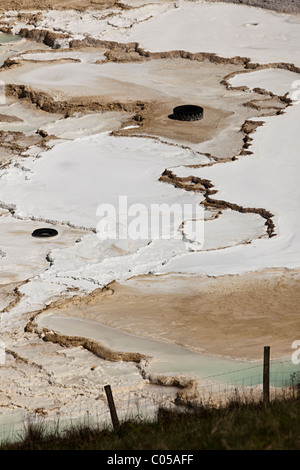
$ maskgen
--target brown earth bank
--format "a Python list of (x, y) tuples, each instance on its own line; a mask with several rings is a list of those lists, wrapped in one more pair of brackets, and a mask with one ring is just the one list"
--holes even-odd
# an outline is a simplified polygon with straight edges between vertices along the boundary
[(299, 286), (300, 271), (270, 270), (239, 275), (216, 277), (200, 277), (189, 275), (174, 274), (159, 276), (141, 276), (122, 283), (114, 282), (105, 289), (100, 289), (83, 298), (75, 296), (71, 300), (59, 301), (47, 308), (47, 314), (87, 319), (120, 329), (129, 333), (178, 344), (196, 351), (208, 354), (250, 360), (260, 360), (264, 345), (270, 345), (272, 358), (290, 356), (293, 352), (291, 345), (299, 336), (300, 293)]
[[(122, 2), (111, 0), (29, 0), (0, 0), (0, 9), (5, 10), (34, 10), (57, 9), (74, 9), (79, 10), (117, 8), (123, 9), (132, 8), (128, 5), (126, 5), (126, 1)], [(240, 4), (288, 13), (300, 13), (300, 0), (231, 0), (209, 0), (209, 2), (218, 2)], [(150, 1), (145, 0), (144, 4)]]
[(5, 10), (37, 10), (60, 9), (64, 10), (66, 9), (85, 10), (89, 8), (92, 9), (101, 9), (123, 7), (122, 3), (117, 1), (111, 0), (43, 0), (0, 0), (0, 9)]

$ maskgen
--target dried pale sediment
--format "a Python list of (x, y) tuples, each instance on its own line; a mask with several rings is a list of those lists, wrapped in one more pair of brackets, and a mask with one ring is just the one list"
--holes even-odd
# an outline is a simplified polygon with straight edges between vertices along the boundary
[[(52, 113), (58, 113), (69, 116), (77, 112), (84, 113), (102, 111), (123, 111), (134, 114), (133, 118), (129, 120), (128, 124), (134, 123), (138, 125), (139, 129), (133, 129), (114, 131), (114, 135), (136, 135), (140, 134), (151, 136), (172, 131), (168, 128), (166, 132), (166, 123), (159, 127), (160, 115), (158, 109), (160, 105), (157, 101), (141, 100), (137, 101), (133, 100), (115, 101), (106, 97), (89, 96), (85, 100), (73, 96), (66, 99), (58, 99), (51, 94), (41, 90), (35, 89), (28, 85), (20, 84), (8, 84), (6, 87), (7, 95), (29, 101), (42, 110)], [(120, 44), (100, 41), (101, 47), (109, 47), (114, 51), (120, 49), (124, 56), (122, 62), (131, 62), (130, 58), (132, 53), (147, 57), (148, 60), (171, 59), (183, 59), (215, 64), (239, 64), (243, 69), (235, 71), (220, 81), (220, 85), (225, 85), (227, 89), (250, 91), (248, 87), (234, 87), (230, 86), (227, 79), (234, 76), (238, 73), (244, 73), (251, 64), (250, 59), (241, 57), (225, 58), (220, 57), (215, 54), (204, 53), (190, 54), (184, 51), (173, 51), (165, 53), (149, 53), (140, 49), (137, 43)], [(262, 96), (261, 100), (253, 99), (242, 104), (247, 107), (259, 112), (259, 116), (268, 116), (282, 113), (285, 108), (291, 104), (291, 100), (286, 96), (281, 97), (262, 89), (256, 88), (252, 91)], [(290, 70), (296, 70), (293, 64), (268, 64), (264, 66), (257, 64), (252, 64), (251, 71), (271, 67), (275, 68), (285, 66)], [(24, 61), (18, 57), (7, 61), (3, 69), (23, 65)], [(248, 137), (248, 141), (243, 144), (242, 152), (246, 155), (250, 140)], [(189, 135), (189, 130), (185, 129), (186, 138), (196, 139)], [(170, 134), (171, 138), (176, 138), (179, 128), (174, 135)], [(163, 108), (160, 112), (167, 112)], [(212, 119), (216, 122), (216, 116)], [(156, 123), (153, 128), (154, 119)]]
[[(92, 8), (96, 10), (103, 10), (113, 8), (120, 10), (130, 10), (136, 8), (130, 4), (112, 0), (101, 0), (96, 2), (93, 0), (62, 0), (58, 2), (55, 0), (4, 0), (0, 0), (0, 9), (7, 10), (12, 10), (16, 9), (21, 10), (45, 10), (54, 8), (59, 10), (78, 9), (82, 11)], [(228, 3), (236, 3), (275, 11), (279, 12), (296, 14), (300, 12), (300, 5), (299, 0), (285, 0), (283, 3), (282, 0), (268, 0), (268, 2), (261, 0), (223, 0), (221, 1)], [(34, 19), (35, 14), (22, 12), (21, 15), (26, 15), (29, 20)], [(210, 2), (219, 2), (222, 0), (208, 0)], [(188, 0), (193, 2), (196, 0)]]
[[(46, 93), (33, 90), (26, 86), (22, 85), (7, 85), (8, 92), (21, 98), (27, 99), (42, 109), (51, 112), (60, 112), (69, 115), (76, 110), (83, 109), (82, 103), (75, 98), (71, 106), (63, 101), (57, 101), (54, 108), (52, 97)], [(130, 53), (133, 49), (136, 53), (147, 56), (147, 58), (177, 57), (193, 60), (202, 61), (240, 64), (245, 68), (250, 67), (249, 59), (240, 57), (229, 58), (229, 59), (220, 58), (214, 54), (207, 54), (203, 53), (195, 54), (190, 54), (183, 51), (173, 51), (170, 53), (160, 53), (152, 54), (142, 53), (138, 48), (138, 43), (124, 45), (123, 51)], [(274, 225), (271, 219), (272, 214), (264, 208), (246, 208), (229, 202), (212, 199), (211, 196), (217, 191), (210, 189), (208, 193), (206, 188), (207, 197), (205, 203), (207, 207), (228, 208), (242, 212), (256, 212), (266, 219), (267, 229), (269, 236), (274, 236)], [(255, 92), (274, 100), (262, 108), (268, 108), (275, 114), (284, 109), (284, 106), (288, 106), (290, 102), (287, 97), (278, 97), (272, 93), (262, 89), (256, 88)], [(249, 119), (241, 127), (241, 132), (244, 133), (243, 146), (240, 155), (251, 153), (248, 149), (251, 143), (251, 135), (260, 124), (257, 123), (254, 130), (253, 123), (249, 129)], [(136, 122), (143, 122), (152, 103), (141, 102), (137, 103), (129, 103), (130, 111), (136, 112), (135, 116)], [(86, 107), (86, 111), (99, 107), (102, 109), (121, 108), (128, 112), (128, 104), (100, 102), (91, 98), (91, 102)], [(252, 101), (245, 103), (245, 106), (252, 107), (257, 110), (262, 109), (259, 103)], [(194, 189), (198, 189), (203, 190), (203, 184), (198, 181), (198, 188), (193, 183)], [(254, 64), (255, 67), (251, 66), (251, 70), (259, 68), (257, 64)], [(276, 99), (281, 104), (281, 107), (276, 106)], [(118, 47), (115, 43), (112, 48), (117, 49)], [(179, 186), (180, 183), (178, 179), (175, 185)], [(291, 63), (289, 69), (293, 69)], [(282, 67), (282, 63), (277, 65)], [(119, 135), (116, 130), (115, 135)], [(123, 135), (121, 130), (120, 135)]]
[[(206, 203), (212, 207), (220, 209), (230, 209), (242, 211), (261, 211), (260, 215), (268, 221), (271, 235), (273, 233), (270, 220), (271, 214), (264, 209), (251, 209), (240, 206), (215, 199), (211, 197), (215, 190), (208, 180), (204, 180), (200, 178), (188, 181), (184, 181), (178, 178), (176, 185), (181, 185), (186, 190), (188, 185), (202, 191), (207, 195), (206, 199)], [(76, 337), (70, 337), (43, 330), (45, 340), (64, 346), (72, 347), (77, 345), (94, 353), (106, 358), (118, 357), (116, 360), (124, 360), (113, 354), (105, 349), (97, 343), (88, 344), (86, 338)], [(131, 50), (126, 51), (117, 46), (108, 50), (106, 57), (112, 61), (135, 61), (155, 59), (149, 55), (144, 54), (134, 45)], [(27, 99), (47, 111), (53, 112), (51, 106), (52, 97), (42, 96), (40, 102), (34, 90), (32, 93), (25, 90), (16, 91), (16, 96)], [(249, 135), (253, 133), (255, 129), (245, 122), (241, 129), (244, 134), (245, 139), (242, 152), (248, 151), (250, 141)], [(82, 103), (75, 101), (73, 109), (68, 109), (65, 104), (60, 109), (61, 114), (71, 114), (74, 110), (82, 110)], [(239, 66), (253, 70), (249, 61), (242, 58), (234, 58), (234, 63)], [(183, 51), (179, 51), (174, 54), (174, 57), (185, 58), (189, 60), (196, 60), (200, 59), (200, 54), (197, 58)], [(210, 62), (218, 62), (219, 58), (214, 55), (202, 55), (200, 60), (206, 60)], [(138, 108), (132, 108), (134, 112), (143, 119), (143, 112), (148, 110), (145, 106), (142, 110)], [(259, 102), (248, 101), (248, 106), (256, 110), (260, 109)], [(97, 109), (101, 110), (106, 109), (103, 103), (92, 104), (92, 109)], [(259, 90), (259, 94), (274, 98), (265, 90)], [(48, 37), (47, 41), (52, 41), (54, 46), (56, 40), (61, 39), (58, 37)], [(277, 97), (272, 101), (271, 111), (275, 109)], [(161, 381), (161, 379), (152, 377), (153, 382), (155, 380)], [(119, 104), (113, 103), (112, 106), (119, 106)], [(84, 111), (89, 111), (88, 105)], [(42, 38), (41, 34), (42, 43), (46, 37)]]

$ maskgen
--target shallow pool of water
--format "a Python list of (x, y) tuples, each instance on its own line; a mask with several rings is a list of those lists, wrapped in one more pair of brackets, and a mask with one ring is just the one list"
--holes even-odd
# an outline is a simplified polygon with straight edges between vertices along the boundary
[(20, 36), (11, 34), (1, 33), (0, 31), (0, 44), (15, 43), (21, 41), (22, 39)]
[[(172, 343), (168, 343), (129, 334), (120, 330), (95, 322), (82, 319), (58, 316), (49, 314), (43, 316), (38, 320), (41, 326), (54, 330), (66, 335), (86, 337), (100, 342), (115, 351), (130, 352), (139, 352), (153, 358), (147, 368), (147, 372), (171, 375), (175, 374), (196, 376), (205, 379), (211, 383), (216, 382), (237, 385), (253, 386), (263, 383), (263, 366), (262, 361), (246, 361), (215, 357), (196, 352)], [(284, 358), (277, 360), (271, 361), (270, 374), (270, 385), (279, 387), (291, 385), (291, 374), (300, 372), (299, 366), (292, 363), (291, 358)]]

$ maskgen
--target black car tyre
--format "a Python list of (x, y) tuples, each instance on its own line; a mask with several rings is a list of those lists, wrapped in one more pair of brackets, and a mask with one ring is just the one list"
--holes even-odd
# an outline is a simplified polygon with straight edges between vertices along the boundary
[(202, 107), (194, 105), (183, 105), (181, 106), (175, 107), (173, 110), (173, 115), (174, 119), (180, 120), (183, 121), (194, 121), (199, 120), (203, 118), (204, 111)]
[(57, 235), (58, 235), (58, 231), (54, 229), (48, 228), (41, 228), (33, 231), (32, 236), (38, 238), (46, 238), (53, 237)]

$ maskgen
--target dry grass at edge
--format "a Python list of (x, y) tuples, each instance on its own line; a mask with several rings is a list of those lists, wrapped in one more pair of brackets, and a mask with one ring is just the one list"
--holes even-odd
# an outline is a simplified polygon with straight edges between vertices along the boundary
[(237, 398), (230, 401), (223, 407), (217, 407), (206, 405), (184, 411), (172, 411), (160, 408), (155, 422), (146, 422), (138, 419), (122, 422), (118, 431), (100, 427), (76, 426), (60, 433), (56, 431), (47, 432), (43, 424), (28, 426), (26, 434), (22, 441), (14, 443), (4, 443), (0, 446), (0, 450), (192, 450), (300, 450), (300, 397), (299, 392), (290, 397), (279, 397), (267, 405), (262, 402)]

